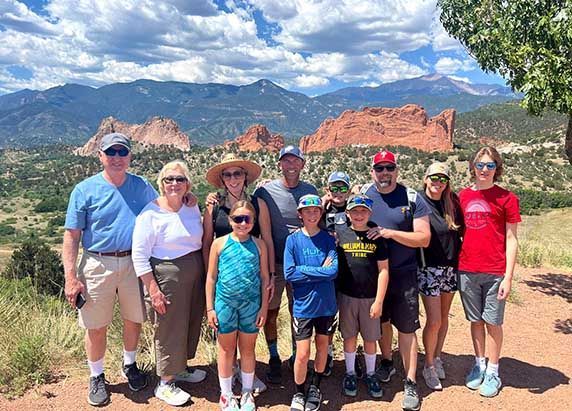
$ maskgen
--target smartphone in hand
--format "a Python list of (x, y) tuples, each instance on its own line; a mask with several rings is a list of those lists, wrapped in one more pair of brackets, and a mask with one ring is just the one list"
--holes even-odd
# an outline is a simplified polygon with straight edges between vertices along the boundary
[(75, 304), (77, 309), (81, 309), (85, 304), (86, 302), (86, 300), (82, 294), (83, 293), (78, 293), (76, 299)]

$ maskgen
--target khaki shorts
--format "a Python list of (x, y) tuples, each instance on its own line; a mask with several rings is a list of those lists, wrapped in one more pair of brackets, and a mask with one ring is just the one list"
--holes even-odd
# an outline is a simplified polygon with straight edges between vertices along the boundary
[(379, 319), (372, 319), (369, 314), (371, 306), (376, 298), (355, 298), (344, 294), (340, 292), (337, 296), (337, 300), (339, 312), (339, 319), (340, 323), (339, 328), (343, 339), (356, 337), (360, 332), (364, 341), (378, 341), (381, 337), (381, 325)]
[(108, 326), (112, 322), (113, 312), (116, 296), (119, 301), (122, 318), (137, 323), (143, 323), (146, 317), (143, 299), (142, 285), (136, 275), (133, 266), (131, 256), (120, 257), (108, 256), (99, 256), (85, 251), (82, 256), (78, 270), (78, 278), (86, 287), (85, 297), (87, 302), (79, 311), (79, 323), (81, 327), (88, 329), (96, 329)]
[(275, 277), (275, 289), (273, 297), (270, 302), (268, 309), (271, 310), (275, 310), (280, 308), (284, 290), (285, 288), (287, 292), (288, 302), (290, 306), (293, 304), (293, 298), (291, 286), (286, 281), (284, 277), (283, 266), (282, 264), (276, 264), (275, 267), (276, 274)]

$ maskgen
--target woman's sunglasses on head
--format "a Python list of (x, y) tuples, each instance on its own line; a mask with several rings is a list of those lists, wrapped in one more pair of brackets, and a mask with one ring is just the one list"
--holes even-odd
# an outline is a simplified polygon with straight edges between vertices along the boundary
[(478, 170), (482, 170), (486, 167), (488, 170), (492, 170), (496, 169), (497, 166), (495, 162), (477, 162), (476, 161), (475, 166)]
[(188, 181), (186, 177), (182, 176), (167, 176), (162, 179), (163, 182), (168, 184), (177, 183), (184, 183)]
[(130, 151), (127, 148), (123, 147), (119, 149), (116, 149), (112, 147), (110, 147), (103, 151), (106, 156), (111, 157), (116, 156), (118, 153), (120, 157), (124, 157), (128, 156)]
[(438, 181), (444, 184), (446, 184), (449, 182), (449, 178), (444, 176), (432, 175), (428, 177), (432, 182), (436, 182)]
[(330, 186), (329, 189), (330, 192), (335, 193), (346, 193), (349, 191), (349, 187), (345, 186)]
[(235, 216), (230, 216), (231, 220), (235, 223), (238, 224), (247, 223), (245, 224), (250, 224), (252, 221), (252, 219), (250, 215), (233, 215)]

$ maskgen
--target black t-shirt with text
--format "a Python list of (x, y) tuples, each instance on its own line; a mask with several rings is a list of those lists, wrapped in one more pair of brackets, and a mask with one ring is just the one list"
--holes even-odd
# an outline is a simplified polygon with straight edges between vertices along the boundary
[[(366, 235), (366, 231), (355, 231), (350, 227), (342, 225), (337, 225), (336, 230), (338, 241), (338, 291), (351, 297), (358, 298), (375, 298), (377, 290), (377, 284), (379, 272), (377, 262), (388, 259), (388, 252), (386, 240), (382, 238), (375, 240), (368, 239)], [(376, 227), (374, 223), (369, 222), (367, 226)]]

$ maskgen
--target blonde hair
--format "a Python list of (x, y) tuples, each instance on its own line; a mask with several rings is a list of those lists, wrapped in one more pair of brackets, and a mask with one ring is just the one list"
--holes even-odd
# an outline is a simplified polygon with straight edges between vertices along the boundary
[(157, 187), (158, 185), (160, 195), (162, 196), (165, 194), (164, 187), (163, 179), (168, 171), (170, 170), (181, 169), (182, 173), (187, 179), (187, 189), (185, 194), (189, 192), (191, 188), (191, 183), (190, 174), (187, 166), (185, 162), (181, 160), (174, 160), (164, 165), (158, 175), (157, 180)]
[[(453, 193), (450, 187), (450, 179), (444, 189), (441, 196), (441, 200), (443, 205), (443, 211), (445, 220), (449, 229), (451, 230), (458, 231), (461, 227), (461, 209), (459, 200), (457, 195)], [(423, 189), (425, 192), (427, 185), (426, 181), (429, 176), (424, 177)]]
[(484, 155), (488, 155), (492, 158), (496, 165), (495, 172), (493, 179), (494, 183), (495, 182), (499, 181), (503, 173), (503, 162), (501, 157), (497, 150), (493, 147), (489, 146), (486, 146), (481, 148), (475, 153), (473, 157), (469, 162), (469, 170), (472, 178), (475, 179), (476, 177), (475, 171), (474, 169), (475, 165)]
[(239, 200), (234, 204), (230, 210), (229, 215), (229, 219), (231, 218), (230, 217), (234, 216), (235, 211), (240, 208), (245, 208), (250, 212), (253, 217), (253, 222), (255, 222), (256, 218), (256, 212), (254, 207), (251, 202), (250, 202), (246, 200)]

